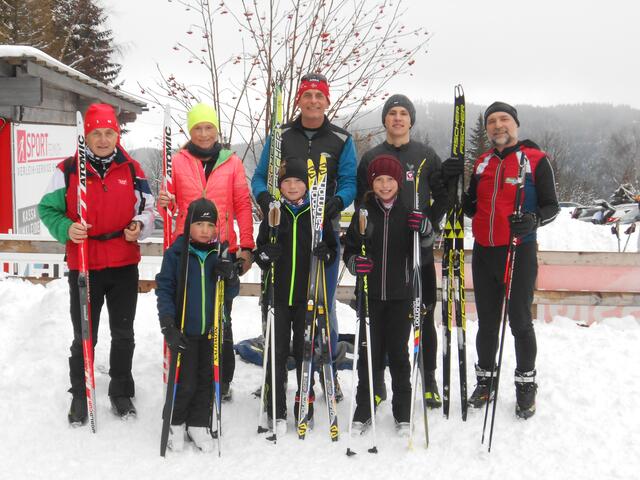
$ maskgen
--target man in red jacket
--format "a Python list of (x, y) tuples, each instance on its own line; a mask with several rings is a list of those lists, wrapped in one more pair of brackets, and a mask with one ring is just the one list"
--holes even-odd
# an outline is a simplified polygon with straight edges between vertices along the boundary
[(39, 216), (54, 238), (66, 245), (66, 259), (69, 267), (70, 309), (74, 335), (69, 359), (72, 401), (67, 420), (73, 425), (83, 425), (87, 419), (81, 325), (78, 284), (79, 254), (78, 244), (88, 238), (89, 287), (91, 304), (92, 336), (95, 348), (101, 310), (106, 297), (111, 337), (109, 394), (114, 414), (124, 418), (137, 413), (131, 399), (134, 395), (134, 383), (131, 372), (134, 347), (133, 323), (136, 309), (138, 285), (138, 264), (141, 258), (138, 240), (148, 236), (154, 229), (153, 197), (140, 165), (119, 145), (120, 129), (113, 107), (105, 104), (91, 104), (85, 115), (85, 128), (87, 164), (87, 212), (86, 227), (80, 223), (77, 211), (77, 155), (58, 164), (48, 189), (39, 205)]
[[(551, 222), (559, 212), (553, 172), (545, 152), (529, 140), (518, 141), (519, 118), (515, 108), (503, 102), (495, 102), (486, 109), (484, 118), (487, 135), (494, 148), (482, 154), (475, 162), (470, 183), (464, 199), (465, 213), (473, 218), (472, 226), (474, 238), (472, 266), (475, 298), (479, 323), (476, 344), (478, 359), (476, 367), (477, 385), (469, 400), (471, 407), (480, 408), (494, 398), (494, 391), (490, 391), (491, 377), (497, 348), (502, 304), (505, 293), (504, 279), (507, 251), (512, 234), (517, 238), (511, 294), (508, 306), (508, 318), (515, 345), (516, 357), (515, 383), (516, 387), (516, 416), (526, 419), (534, 415), (537, 387), (535, 366), (537, 347), (531, 310), (535, 283), (537, 275), (536, 229)], [(515, 215), (514, 210), (519, 174), (520, 161), (524, 161), (525, 179), (522, 200), (522, 214)], [(442, 169), (445, 179), (462, 174), (464, 160), (448, 159), (443, 164)]]

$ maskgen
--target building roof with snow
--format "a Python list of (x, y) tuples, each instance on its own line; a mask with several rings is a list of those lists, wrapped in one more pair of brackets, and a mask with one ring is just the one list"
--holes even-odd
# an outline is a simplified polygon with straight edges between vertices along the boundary
[(146, 107), (146, 103), (139, 98), (104, 84), (62, 63), (34, 47), (18, 45), (0, 45), (0, 116), (13, 121), (24, 122), (75, 125), (75, 114), (77, 110), (84, 112), (89, 104), (99, 102), (111, 104), (117, 110), (119, 119), (123, 124), (133, 121)]

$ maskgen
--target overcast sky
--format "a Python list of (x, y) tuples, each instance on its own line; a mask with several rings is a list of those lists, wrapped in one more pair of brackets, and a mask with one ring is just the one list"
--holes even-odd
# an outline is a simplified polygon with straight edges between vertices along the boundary
[[(497, 99), (516, 104), (548, 105), (585, 102), (624, 103), (640, 109), (640, 4), (635, 0), (540, 0), (536, 1), (498, 0), (403, 0), (408, 12), (403, 20), (409, 27), (424, 26), (432, 35), (426, 53), (417, 58), (413, 78), (399, 77), (388, 89), (393, 93), (405, 93), (413, 99), (451, 101), (454, 85), (460, 82), (464, 85), (467, 101), (487, 105)], [(172, 50), (176, 40), (182, 37), (194, 19), (189, 13), (165, 0), (111, 0), (106, 7), (117, 43), (123, 46), (123, 90), (138, 94), (137, 82), (148, 85), (158, 78), (155, 63), (159, 64), (167, 71), (185, 71), (184, 60)], [(132, 127), (126, 146), (157, 146), (152, 138), (160, 129), (161, 115), (150, 113), (142, 116)], [(231, 46), (235, 32), (229, 31), (228, 35)], [(374, 7), (378, 1), (369, 0)]]

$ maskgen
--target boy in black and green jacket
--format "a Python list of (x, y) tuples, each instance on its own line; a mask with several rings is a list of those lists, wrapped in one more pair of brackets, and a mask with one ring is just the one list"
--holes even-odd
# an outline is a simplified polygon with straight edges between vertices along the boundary
[[(287, 374), (286, 363), (289, 352), (291, 334), (293, 330), (293, 353), (296, 363), (296, 375), (299, 382), (301, 373), (304, 337), (304, 327), (310, 266), (312, 254), (324, 261), (327, 267), (335, 261), (337, 253), (337, 245), (330, 221), (323, 222), (323, 239), (312, 252), (312, 235), (310, 205), (308, 191), (307, 171), (300, 167), (301, 162), (282, 161), (278, 182), (281, 193), (281, 217), (276, 243), (271, 243), (269, 239), (269, 227), (267, 217), (262, 221), (256, 243), (258, 247), (254, 259), (262, 269), (267, 269), (274, 261), (274, 295), (276, 396), (276, 410), (277, 428), (281, 432), (286, 429), (287, 410), (286, 405), (285, 379)], [(271, 395), (267, 395), (267, 413), (272, 415)], [(299, 384), (294, 412), (297, 416), (300, 391)], [(310, 397), (310, 402), (314, 400), (312, 379)], [(313, 404), (309, 405), (309, 417), (313, 416)]]

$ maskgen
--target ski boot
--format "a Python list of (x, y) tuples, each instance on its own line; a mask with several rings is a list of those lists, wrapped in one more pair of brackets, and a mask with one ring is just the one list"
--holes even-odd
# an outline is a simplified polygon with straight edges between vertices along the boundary
[(136, 409), (130, 398), (125, 396), (120, 396), (116, 397), (110, 397), (111, 405), (112, 412), (117, 416), (125, 420), (132, 417), (136, 417), (137, 413)]
[(366, 406), (357, 405), (354, 414), (352, 424), (352, 430), (362, 435), (367, 431), (372, 424), (372, 420), (369, 407), (368, 405)]
[(494, 378), (494, 382), (493, 389), (490, 390), (492, 372), (489, 370), (483, 370), (476, 364), (475, 368), (476, 370), (477, 384), (469, 400), (469, 405), (473, 408), (483, 408), (487, 402), (493, 401), (497, 384), (497, 379)]
[(209, 452), (213, 451), (214, 447), (213, 437), (211, 431), (208, 427), (198, 427), (188, 426), (187, 429), (187, 434), (189, 438), (194, 444), (197, 448), (203, 452)]
[(86, 424), (88, 417), (87, 402), (86, 397), (82, 396), (73, 396), (71, 404), (68, 414), (68, 421), (71, 426), (76, 427)]
[(516, 403), (516, 415), (518, 418), (527, 419), (531, 417), (535, 414), (536, 406), (535, 402), (537, 390), (537, 385), (535, 381), (536, 375), (536, 369), (528, 372), (521, 372), (515, 369)]
[(169, 430), (169, 434), (168, 441), (167, 445), (170, 450), (174, 452), (180, 452), (184, 450), (184, 445), (185, 423), (180, 425), (171, 425)]
[(424, 399), (427, 407), (433, 409), (442, 407), (442, 403), (438, 388), (437, 382), (435, 376), (435, 371), (429, 371), (424, 373)]

